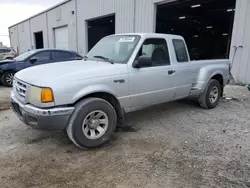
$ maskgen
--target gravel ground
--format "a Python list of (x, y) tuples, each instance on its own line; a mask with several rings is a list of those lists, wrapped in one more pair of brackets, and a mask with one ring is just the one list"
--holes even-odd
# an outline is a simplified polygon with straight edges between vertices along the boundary
[(8, 108), (9, 108), (10, 94), (10, 92), (11, 88), (4, 87), (0, 85), (0, 110), (2, 110)]
[(132, 187), (161, 188), (209, 188), (214, 187), (231, 188), (246, 188), (250, 187), (250, 100), (250, 93), (245, 87), (229, 86), (226, 89), (226, 96), (234, 98), (222, 100), (217, 108), (212, 110), (205, 110), (195, 106), (192, 102), (186, 101), (175, 102), (153, 107), (127, 115), (127, 122), (131, 127), (115, 133), (111, 141), (100, 148), (88, 150), (80, 150), (71, 143), (64, 132), (45, 132), (32, 129), (21, 123), (9, 109), (0, 112), (0, 188), (27, 188), (31, 187), (58, 188), (78, 187), (111, 188), (128, 188)]

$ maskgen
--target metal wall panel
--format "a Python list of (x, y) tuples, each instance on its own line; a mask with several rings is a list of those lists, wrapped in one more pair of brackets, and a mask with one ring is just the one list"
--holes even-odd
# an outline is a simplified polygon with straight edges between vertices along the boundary
[(135, 20), (134, 13), (134, 5), (136, 0), (76, 0), (77, 6), (77, 15), (78, 37), (78, 43), (79, 53), (84, 54), (86, 53), (88, 48), (87, 47), (88, 42), (87, 41), (87, 25), (86, 20), (89, 20), (98, 18), (113, 14), (115, 14), (116, 18), (116, 25), (115, 29), (116, 33), (121, 33), (134, 32), (134, 18)]
[(31, 49), (32, 47), (31, 41), (30, 24), (29, 20), (27, 21), (26, 21), (22, 23), (17, 26), (18, 28), (19, 45), (19, 53), (23, 53)]
[(43, 32), (43, 36), (44, 48), (48, 48), (49, 47), (48, 42), (48, 36), (47, 19), (47, 13), (44, 13), (39, 15), (35, 17), (34, 17), (30, 20), (31, 32), (31, 39), (32, 49), (35, 49), (35, 40), (34, 33), (42, 31)]
[(153, 4), (152, 0), (148, 1), (142, 0), (136, 0), (136, 8), (135, 15), (136, 19), (135, 24), (135, 32), (153, 32), (154, 30), (154, 26), (156, 11), (154, 3)]
[(47, 12), (47, 16), (48, 34), (48, 43), (49, 48), (55, 48), (55, 31), (54, 33), (55, 28), (66, 26), (68, 27), (68, 46), (70, 50), (74, 50), (77, 51), (77, 38), (76, 27), (77, 29), (76, 20), (75, 1), (76, 0), (72, 0), (58, 7)]
[(172, 2), (176, 0), (135, 0), (136, 4), (135, 13), (135, 32), (155, 32), (156, 22), (157, 5), (159, 4)]
[(123, 33), (134, 32), (134, 21), (135, 17), (134, 10), (135, 6), (134, 8), (135, 2), (133, 2), (137, 0), (125, 0), (127, 1), (121, 0), (116, 0), (115, 8), (116, 12), (116, 33)]
[(234, 46), (244, 45), (244, 48), (239, 48), (236, 53), (235, 58), (235, 59), (232, 71), (233, 76), (238, 83), (250, 83), (250, 73), (249, 75), (250, 69), (250, 54), (249, 56), (250, 50), (250, 1), (248, 0), (237, 0), (236, 3), (236, 9), (234, 25), (233, 32), (232, 40), (230, 57), (233, 58), (234, 54)]
[(246, 22), (247, 26), (247, 30), (245, 34), (246, 34), (245, 42), (246, 42), (245, 44), (246, 48), (245, 46), (246, 50), (245, 53), (247, 54), (248, 58), (245, 59), (246, 63), (245, 74), (245, 83), (250, 84), (250, 1), (248, 1), (247, 8), (248, 11), (246, 19), (247, 19)]
[(10, 28), (9, 29), (10, 43), (11, 47), (12, 47), (19, 52), (20, 45), (19, 44), (18, 30), (18, 26), (14, 26)]

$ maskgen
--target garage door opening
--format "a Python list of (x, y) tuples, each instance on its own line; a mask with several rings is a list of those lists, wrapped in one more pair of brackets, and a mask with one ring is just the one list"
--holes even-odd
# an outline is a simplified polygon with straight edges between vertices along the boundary
[(115, 34), (115, 15), (111, 15), (113, 16), (109, 16), (93, 20), (87, 22), (88, 30), (88, 50), (91, 50), (96, 43), (102, 38), (108, 35)]
[(38, 33), (34, 33), (35, 43), (35, 47), (36, 49), (40, 49), (44, 48), (43, 37), (43, 32), (36, 32)]
[(68, 35), (68, 26), (64, 26), (64, 27), (55, 28), (54, 30), (55, 42), (54, 40), (55, 46), (55, 48), (58, 49), (67, 50), (69, 49), (68, 40), (69, 36)]
[(190, 56), (191, 60), (208, 59), (216, 59), (229, 58), (229, 55), (234, 17), (236, 0), (185, 0), (184, 2), (177, 1), (177, 2), (160, 5), (157, 7), (156, 30), (157, 33), (162, 33), (175, 34), (182, 35), (185, 39), (189, 48)]

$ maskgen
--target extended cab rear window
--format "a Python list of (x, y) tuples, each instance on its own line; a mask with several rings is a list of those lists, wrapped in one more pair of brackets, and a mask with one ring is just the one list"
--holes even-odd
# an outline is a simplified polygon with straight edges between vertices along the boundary
[(177, 61), (182, 63), (183, 62), (187, 62), (189, 61), (188, 58), (187, 50), (185, 44), (183, 40), (179, 39), (174, 39), (172, 40), (176, 55)]

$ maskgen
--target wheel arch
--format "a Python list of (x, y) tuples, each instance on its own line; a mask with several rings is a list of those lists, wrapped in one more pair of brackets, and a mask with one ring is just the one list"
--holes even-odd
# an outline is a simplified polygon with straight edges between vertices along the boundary
[(220, 69), (220, 66), (218, 66), (218, 69), (214, 70), (216, 69), (212, 66), (206, 66), (202, 68), (201, 69), (199, 73), (198, 80), (199, 81), (203, 82), (202, 91), (206, 91), (205, 90), (207, 87), (210, 80), (213, 79), (217, 80), (220, 84), (222, 89), (222, 96), (223, 94), (224, 83), (222, 82), (224, 82), (223, 77), (224, 73), (223, 75), (223, 70)]
[[(4, 78), (4, 77), (6, 74), (7, 73), (14, 73), (15, 76), (16, 72), (16, 71), (10, 69), (8, 70), (3, 70), (0, 75), (0, 82), (5, 85), (6, 87), (7, 85), (4, 84), (5, 83)], [(8, 86), (9, 87), (10, 87), (10, 85)], [(14, 76), (13, 77), (14, 79)]]
[(91, 97), (98, 98), (108, 101), (114, 108), (116, 112), (117, 116), (118, 124), (122, 124), (124, 120), (124, 110), (123, 110), (119, 101), (115, 95), (110, 93), (111, 92), (103, 91), (94, 91), (92, 92), (87, 94), (79, 98), (75, 101), (73, 105), (75, 105), (81, 101), (87, 98), (93, 98)]
[(220, 83), (222, 91), (221, 93), (221, 97), (222, 97), (224, 92), (224, 88), (223, 85), (224, 87), (223, 78), (222, 74), (218, 73), (214, 75), (209, 79), (211, 80), (212, 79), (216, 80)]
[(12, 57), (9, 56), (5, 57), (5, 60), (12, 59), (14, 58)]
[(6, 70), (2, 70), (1, 74), (0, 75), (0, 80), (1, 80), (4, 74), (8, 72), (13, 72), (15, 74), (18, 72), (12, 69), (8, 69)]
[(210, 80), (215, 78), (217, 80), (221, 83), (221, 77), (222, 79), (222, 85), (224, 85), (223, 82), (223, 76), (225, 76), (225, 68), (227, 68), (227, 66), (226, 65), (218, 64), (207, 64), (200, 69), (197, 77), (197, 81), (202, 82), (204, 83), (203, 88), (204, 90), (207, 86), (207, 85)]
[(12, 72), (17, 73), (17, 71), (13, 69), (3, 69), (1, 73), (1, 75), (5, 74), (7, 72)]

